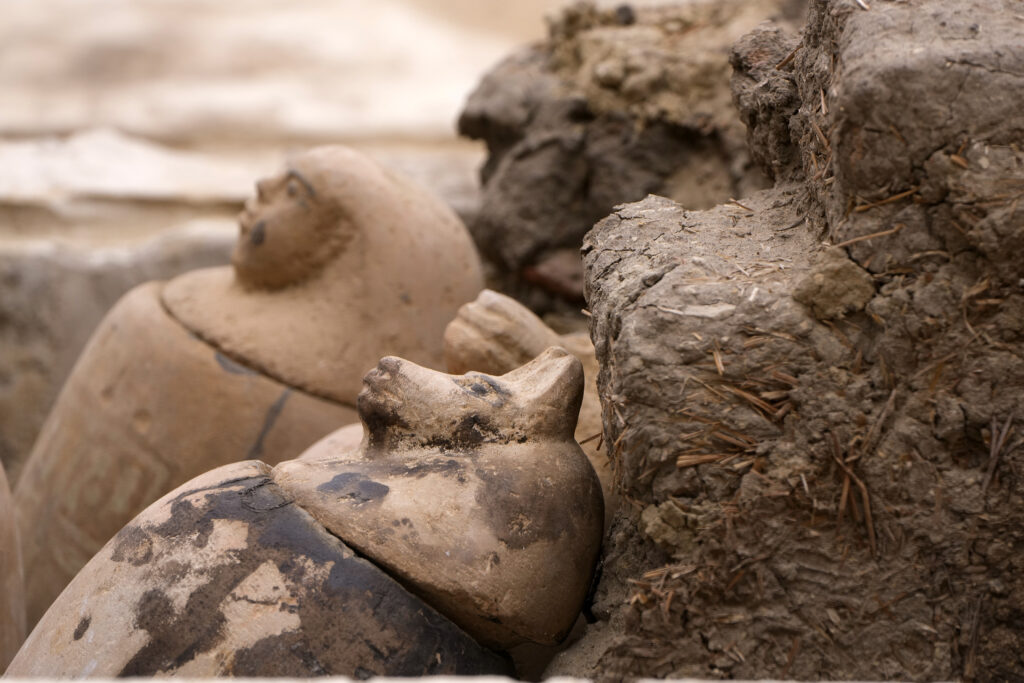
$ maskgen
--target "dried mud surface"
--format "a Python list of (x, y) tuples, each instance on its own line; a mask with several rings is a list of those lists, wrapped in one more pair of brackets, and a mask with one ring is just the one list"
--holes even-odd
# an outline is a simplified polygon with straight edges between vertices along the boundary
[(489, 157), (481, 172), (483, 192), (481, 210), (469, 226), (485, 257), (495, 265), (495, 285), (538, 310), (557, 308), (556, 302), (582, 302), (578, 249), (585, 233), (617, 203), (638, 200), (651, 191), (670, 196), (690, 208), (707, 208), (763, 186), (764, 176), (750, 164), (743, 138), (743, 128), (730, 101), (728, 49), (735, 40), (766, 18), (800, 18), (805, 3), (798, 0), (729, 1), (725, 2), (693, 2), (647, 7), (600, 8), (588, 2), (571, 5), (549, 23), (549, 39), (518, 52), (493, 68), (470, 97), (458, 123), (461, 134), (487, 142)]
[(699, 213), (657, 196), (619, 208), (595, 227), (584, 243), (585, 280), (598, 359), (605, 434), (624, 495), (633, 505), (610, 542), (598, 596), (620, 597), (574, 648), (578, 675), (820, 679), (1017, 680), (1024, 676), (1024, 531), (1024, 459), (1017, 400), (1024, 382), (1024, 285), (1019, 266), (1024, 229), (1024, 116), (1024, 56), (1018, 43), (1024, 20), (1009, 0), (872, 2), (868, 11), (847, 0), (814, 1), (802, 37), (764, 25), (734, 47), (734, 93), (754, 157), (777, 182), (775, 188)]

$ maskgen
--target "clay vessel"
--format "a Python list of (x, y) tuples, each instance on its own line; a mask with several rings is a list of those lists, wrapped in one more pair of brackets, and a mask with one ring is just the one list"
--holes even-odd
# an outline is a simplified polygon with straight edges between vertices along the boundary
[(505, 373), (523, 364), (549, 346), (560, 346), (568, 350), (582, 362), (585, 378), (585, 388), (575, 435), (601, 482), (605, 504), (606, 526), (610, 523), (618, 504), (611, 461), (602, 436), (602, 417), (597, 385), (598, 366), (593, 345), (588, 334), (582, 332), (559, 335), (524, 305), (507, 296), (485, 288), (475, 300), (462, 306), (457, 315), (447, 326), (444, 336), (444, 354), (448, 371), (454, 373), (474, 371), (496, 374)]
[(185, 677), (234, 676), (399, 675), (509, 673), (507, 662), (484, 648), (326, 530), (292, 501), (271, 479), (269, 466), (257, 460), (225, 465), (188, 482), (146, 509), (102, 549), (71, 583), (38, 624), (10, 666), (7, 675), (60, 677), (177, 675)]
[(113, 538), (85, 567), (45, 615), (13, 662), (8, 674), (59, 677), (168, 674), (184, 676), (333, 674), (350, 676), (495, 673), (512, 674), (507, 659), (488, 651), (527, 639), (550, 642), (562, 638), (575, 619), (591, 579), (601, 537), (602, 502), (597, 478), (571, 436), (583, 386), (580, 362), (561, 349), (550, 349), (528, 365), (504, 376), (448, 375), (388, 357), (367, 375), (358, 405), (365, 437), (355, 448), (343, 439), (338, 457), (329, 458), (330, 440), (322, 442), (319, 457), (289, 461), (272, 468), (258, 460), (227, 465), (190, 481), (148, 508)]
[(2, 463), (0, 463), (0, 673), (6, 668), (25, 638), (25, 609), (23, 589), (23, 569), (14, 512), (14, 505)]
[(603, 505), (598, 479), (572, 435), (583, 392), (582, 363), (563, 349), (553, 347), (522, 367), (498, 377), (477, 373), (454, 376), (432, 371), (395, 357), (385, 358), (367, 377), (358, 403), (365, 436), (359, 449), (284, 462), (274, 470), (275, 480), (328, 529), (406, 583), (479, 640), (502, 648), (526, 641), (557, 644), (575, 621), (586, 591), (602, 533)]
[(347, 148), (326, 147), (297, 156), (280, 176), (262, 181), (240, 217), (240, 232), (232, 266), (194, 271), (165, 284), (151, 282), (128, 293), (106, 317), (83, 352), (45, 424), (15, 491), (25, 563), (34, 569), (26, 578), (30, 626), (87, 560), (133, 516), (170, 489), (220, 464), (264, 457), (270, 464), (295, 457), (319, 438), (356, 418), (354, 407), (362, 376), (383, 353), (399, 353), (434, 367), (442, 364), (441, 334), (460, 304), (475, 297), (482, 283), (474, 249), (460, 221), (440, 201)]
[(442, 335), (460, 305), (473, 299), (484, 286), (479, 261), (469, 234), (454, 212), (425, 190), (385, 170), (357, 152), (343, 147), (322, 147), (295, 158), (284, 175), (259, 182), (257, 195), (240, 215), (241, 234), (233, 255), (233, 268), (214, 268), (191, 272), (171, 281), (163, 291), (162, 301), (173, 316), (204, 339), (265, 374), (319, 396), (350, 404), (361, 389), (361, 378), (383, 354), (397, 355), (431, 367), (443, 367)]

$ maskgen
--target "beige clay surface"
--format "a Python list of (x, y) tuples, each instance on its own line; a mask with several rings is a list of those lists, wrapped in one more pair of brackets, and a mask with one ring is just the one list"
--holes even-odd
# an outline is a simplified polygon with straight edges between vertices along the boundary
[(457, 316), (445, 329), (445, 359), (449, 373), (460, 373), (472, 371), (501, 374), (520, 366), (550, 346), (561, 346), (572, 353), (582, 362), (585, 378), (585, 389), (574, 437), (582, 447), (601, 482), (605, 503), (606, 527), (614, 513), (618, 499), (615, 489), (611, 463), (602, 439), (601, 409), (596, 384), (598, 368), (593, 345), (586, 333), (557, 334), (529, 309), (508, 296), (489, 290), (483, 290), (476, 300), (461, 307)]
[(345, 456), (358, 450), (362, 443), (364, 436), (364, 429), (362, 423), (357, 422), (341, 428), (329, 434), (318, 441), (300, 455), (298, 459), (309, 461)]

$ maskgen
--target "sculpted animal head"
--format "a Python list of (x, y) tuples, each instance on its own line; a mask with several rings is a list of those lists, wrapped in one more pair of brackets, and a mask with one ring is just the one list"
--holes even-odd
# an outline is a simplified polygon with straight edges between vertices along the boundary
[(239, 217), (240, 233), (232, 257), (237, 279), (242, 285), (251, 288), (276, 289), (299, 283), (315, 275), (348, 244), (355, 230), (341, 199), (350, 171), (346, 165), (340, 163), (333, 147), (315, 149), (295, 157), (279, 175), (257, 181), (255, 196), (249, 199)]
[(560, 348), (552, 347), (527, 364), (503, 375), (495, 376), (474, 372), (456, 376), (430, 370), (396, 357), (385, 357), (363, 379), (364, 387), (358, 397), (358, 410), (365, 425), (370, 449), (420, 446), (454, 450), (472, 449), (488, 443), (524, 443), (528, 441), (572, 441), (583, 392), (583, 370), (579, 359)]
[(600, 482), (573, 436), (585, 384), (581, 361), (560, 347), (551, 347), (523, 366), (502, 375), (440, 373), (392, 356), (383, 359), (366, 377), (357, 402), (365, 433), (360, 449), (311, 460), (299, 459), (276, 466), (272, 477), (306, 511), (367, 558), (384, 567), (483, 644), (505, 648), (526, 640), (551, 644), (560, 642), (577, 618), (600, 545), (604, 519)]

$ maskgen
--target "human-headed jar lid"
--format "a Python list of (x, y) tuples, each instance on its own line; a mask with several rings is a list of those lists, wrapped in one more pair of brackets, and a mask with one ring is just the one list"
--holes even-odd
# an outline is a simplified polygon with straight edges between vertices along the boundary
[(257, 195), (248, 201), (239, 218), (240, 232), (230, 267), (210, 268), (186, 273), (167, 284), (161, 297), (165, 306), (185, 327), (232, 358), (294, 387), (351, 405), (360, 389), (362, 376), (383, 355), (398, 355), (431, 367), (441, 367), (443, 331), (461, 304), (473, 299), (483, 286), (478, 256), (463, 223), (445, 204), (421, 187), (382, 168), (358, 152), (343, 146), (318, 147), (293, 158), (280, 175), (257, 182)]

